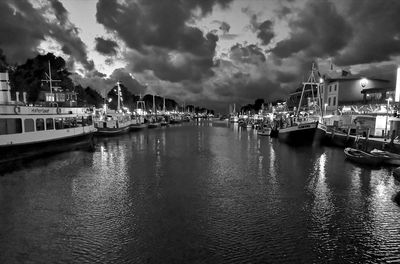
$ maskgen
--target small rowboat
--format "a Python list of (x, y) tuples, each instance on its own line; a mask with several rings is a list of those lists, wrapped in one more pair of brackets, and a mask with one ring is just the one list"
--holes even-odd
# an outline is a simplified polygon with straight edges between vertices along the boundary
[(382, 164), (383, 162), (387, 157), (386, 156), (378, 155), (373, 154), (356, 149), (350, 148), (345, 148), (344, 151), (346, 158), (347, 159), (354, 162), (371, 166), (377, 166)]
[(378, 150), (379, 149), (374, 149), (370, 151), (371, 154), (384, 157), (383, 163), (389, 165), (391, 165), (400, 166), (400, 155), (398, 154), (386, 151)]
[(263, 136), (270, 136), (272, 129), (270, 128), (265, 128), (263, 129), (258, 131), (257, 134)]

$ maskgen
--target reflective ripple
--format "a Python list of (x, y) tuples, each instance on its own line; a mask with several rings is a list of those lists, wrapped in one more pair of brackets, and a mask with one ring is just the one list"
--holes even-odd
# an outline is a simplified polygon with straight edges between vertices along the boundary
[(392, 176), (392, 167), (374, 170), (360, 167), (344, 160), (343, 150), (333, 148), (294, 148), (265, 137), (258, 137), (255, 133), (222, 123), (202, 122), (191, 124), (138, 132), (120, 137), (98, 140), (95, 153), (80, 151), (61, 154), (27, 164), (26, 168), (7, 174), (0, 179), (0, 263), (339, 263), (400, 263), (400, 206), (392, 200), (400, 190), (400, 185)]

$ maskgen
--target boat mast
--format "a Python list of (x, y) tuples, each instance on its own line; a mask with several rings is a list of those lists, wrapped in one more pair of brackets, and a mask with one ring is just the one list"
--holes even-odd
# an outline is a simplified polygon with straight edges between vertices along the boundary
[(166, 111), (165, 102), (165, 97), (163, 97), (163, 109), (164, 115)]
[(120, 83), (121, 82), (117, 81), (117, 95), (118, 93), (117, 100), (117, 111), (121, 110), (120, 109), (120, 98), (121, 100), (120, 95)]
[[(55, 101), (55, 99), (53, 95), (53, 87), (53, 82), (61, 82), (61, 80), (53, 80), (52, 77), (51, 70), (51, 66), (50, 61), (48, 61), (48, 65), (49, 73), (47, 73), (45, 72), (46, 79), (40, 81), (49, 83), (51, 98), (52, 101)], [(61, 88), (59, 87), (54, 87), (55, 88)]]
[(297, 110), (297, 116), (299, 115), (305, 89), (306, 85), (310, 85), (311, 89), (313, 104), (315, 111), (317, 111), (317, 109), (315, 105), (314, 87), (314, 85), (317, 85), (317, 92), (319, 95), (319, 85), (316, 81), (314, 73), (315, 69), (315, 66), (313, 62), (312, 67), (312, 69), (310, 75), (307, 80), (307, 82), (303, 82), (303, 86), (300, 100), (298, 109)]
[(156, 113), (155, 99), (155, 95), (153, 93), (153, 112), (155, 116), (157, 116)]

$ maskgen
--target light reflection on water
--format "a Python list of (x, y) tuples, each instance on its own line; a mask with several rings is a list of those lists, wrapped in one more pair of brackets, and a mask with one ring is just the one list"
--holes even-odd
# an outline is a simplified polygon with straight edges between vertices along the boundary
[(392, 201), (392, 197), (400, 188), (391, 175), (392, 169), (370, 170), (345, 161), (343, 151), (335, 148), (294, 148), (267, 137), (260, 137), (252, 130), (242, 129), (236, 124), (200, 122), (183, 125), (142, 131), (119, 137), (99, 140), (94, 153), (80, 151), (62, 154), (34, 162), (25, 169), (0, 177), (0, 263), (18, 262), (105, 263), (125, 262), (134, 263), (244, 263), (286, 263), (347, 262), (352, 263), (399, 261), (400, 229), (400, 207)]

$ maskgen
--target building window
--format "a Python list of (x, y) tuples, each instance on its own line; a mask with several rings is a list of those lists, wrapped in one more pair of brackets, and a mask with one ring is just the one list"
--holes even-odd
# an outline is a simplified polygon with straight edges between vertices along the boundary
[(35, 131), (34, 124), (34, 120), (32, 119), (25, 119), (24, 122), (24, 128), (25, 132), (31, 132)]
[(333, 97), (333, 106), (336, 106), (336, 97)]
[(22, 133), (22, 120), (19, 118), (0, 118), (0, 135)]
[(337, 84), (335, 84), (334, 87), (334, 91), (337, 91)]
[(328, 106), (331, 106), (331, 98), (329, 96), (328, 101)]
[(47, 118), (46, 121), (46, 130), (53, 130), (54, 128), (54, 123), (52, 118)]
[(40, 131), (45, 130), (44, 123), (44, 119), (40, 118), (36, 119), (36, 131)]
[(331, 85), (329, 85), (329, 92), (331, 92)]

